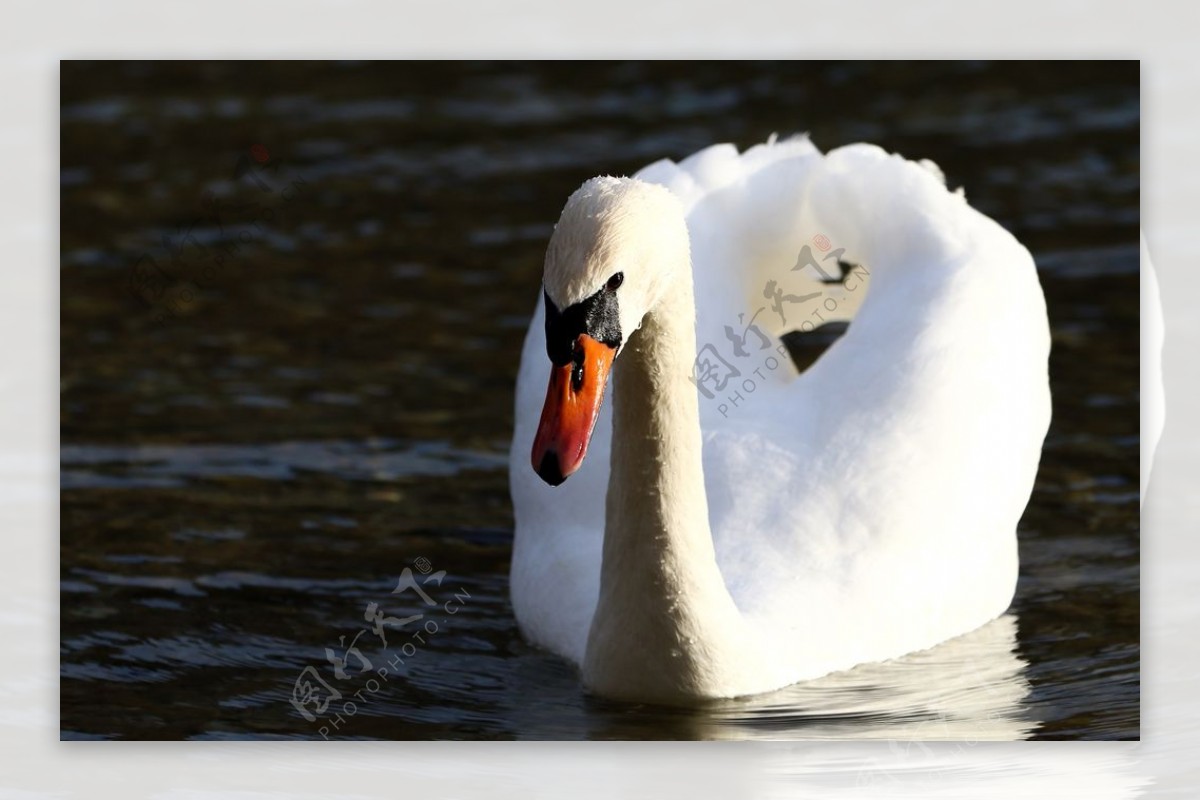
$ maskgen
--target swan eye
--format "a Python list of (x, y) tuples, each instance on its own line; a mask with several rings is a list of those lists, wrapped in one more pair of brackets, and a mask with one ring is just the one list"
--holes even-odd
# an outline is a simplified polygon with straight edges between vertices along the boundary
[(624, 278), (623, 272), (617, 272), (609, 278), (606, 284), (606, 289), (611, 292), (617, 290), (622, 285)]

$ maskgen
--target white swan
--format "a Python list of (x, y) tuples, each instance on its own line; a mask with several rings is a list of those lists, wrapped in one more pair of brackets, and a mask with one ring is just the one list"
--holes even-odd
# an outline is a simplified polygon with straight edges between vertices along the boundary
[[(1000, 615), (1012, 600), (1018, 565), (1015, 529), (1031, 491), (1051, 411), (1047, 369), (1049, 333), (1044, 300), (1029, 252), (1001, 227), (946, 189), (934, 164), (910, 162), (865, 144), (821, 154), (803, 137), (738, 151), (728, 144), (710, 147), (677, 164), (661, 160), (628, 179), (588, 180), (568, 201), (547, 250), (543, 294), (526, 338), (518, 379), (510, 477), (516, 523), (510, 595), (524, 637), (577, 663), (590, 690), (619, 699), (673, 703), (760, 693), (861, 663), (897, 657), (969, 631)], [(781, 355), (778, 334), (853, 315), (850, 329), (801, 375)], [(838, 259), (861, 265), (841, 285), (824, 281)], [(612, 402), (600, 403), (611, 366)]]

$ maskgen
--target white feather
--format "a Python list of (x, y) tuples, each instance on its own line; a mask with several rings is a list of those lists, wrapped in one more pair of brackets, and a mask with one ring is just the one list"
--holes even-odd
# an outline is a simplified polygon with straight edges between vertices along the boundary
[[(852, 145), (823, 155), (804, 137), (737, 150), (717, 144), (677, 164), (660, 160), (636, 176), (669, 189), (679, 204), (625, 205), (605, 263), (578, 266), (573, 293), (604, 279), (615, 258), (627, 264), (621, 316), (654, 317), (680, 280), (658, 288), (648, 273), (671, 270), (667, 253), (687, 245), (654, 241), (656, 224), (682, 211), (690, 237), (694, 331), (668, 334), (699, 350), (709, 346), (741, 373), (710, 399), (687, 382), (696, 404), (681, 400), (670, 425), (700, 431), (703, 487), (663, 486), (689, 504), (703, 504), (718, 577), (704, 571), (704, 544), (688, 539), (676, 588), (622, 584), (621, 621), (638, 650), (681, 646), (651, 640), (657, 621), (674, 614), (664, 594), (699, 598), (684, 629), (694, 641), (688, 676), (593, 676), (591, 682), (610, 694), (654, 700), (757, 693), (862, 663), (901, 656), (977, 628), (1002, 613), (1011, 601), (1017, 575), (1016, 526), (1030, 495), (1050, 414), (1047, 362), (1050, 339), (1045, 304), (1030, 254), (1009, 233), (947, 189), (935, 165), (910, 162), (869, 145)], [(528, 460), (549, 373), (540, 302), (526, 338), (517, 385), (511, 480), (516, 529), (511, 578), (514, 609), (525, 636), (578, 664), (607, 664), (609, 674), (654, 662), (588, 651), (615, 647), (612, 635), (588, 645), (601, 588), (605, 533), (614, 405), (606, 400), (585, 463), (564, 485), (551, 489), (536, 476)], [(778, 334), (821, 320), (853, 319), (847, 333), (799, 376), (780, 359)], [(842, 248), (841, 259), (864, 266), (845, 286), (830, 285), (799, 257), (806, 244), (818, 261)], [(750, 332), (741, 357), (734, 356), (725, 328), (740, 332), (754, 314), (769, 347)], [(641, 357), (690, 375), (693, 364), (665, 351)], [(781, 303), (785, 324), (763, 291), (772, 280), (785, 297), (810, 299)], [(615, 363), (613, 381), (619, 383), (633, 358), (624, 352)], [(689, 535), (668, 520), (663, 536), (684, 541)], [(568, 286), (547, 261), (547, 287)]]

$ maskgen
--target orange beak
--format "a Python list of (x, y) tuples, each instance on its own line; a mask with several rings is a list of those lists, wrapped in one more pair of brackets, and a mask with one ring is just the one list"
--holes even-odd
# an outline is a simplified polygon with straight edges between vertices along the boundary
[(547, 395), (532, 451), (532, 465), (540, 477), (552, 486), (560, 485), (581, 466), (598, 416), (605, 388), (616, 350), (582, 333), (576, 338), (573, 360), (562, 366), (552, 365)]

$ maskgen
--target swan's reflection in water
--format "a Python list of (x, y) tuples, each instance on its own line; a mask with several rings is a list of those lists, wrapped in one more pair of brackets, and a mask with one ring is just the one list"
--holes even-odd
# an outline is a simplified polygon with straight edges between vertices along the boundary
[(1031, 688), (1023, 673), (1027, 663), (1016, 654), (1017, 619), (1011, 612), (973, 632), (924, 651), (882, 663), (870, 663), (761, 696), (716, 702), (691, 710), (652, 709), (644, 706), (621, 709), (606, 702), (593, 702), (603, 722), (591, 735), (600, 738), (622, 738), (628, 725), (644, 726), (644, 719), (632, 724), (638, 712), (660, 716), (665, 739), (795, 740), (885, 740), (896, 754), (933, 752), (922, 741), (954, 741), (967, 742), (1026, 739), (1038, 725), (1023, 703)]

